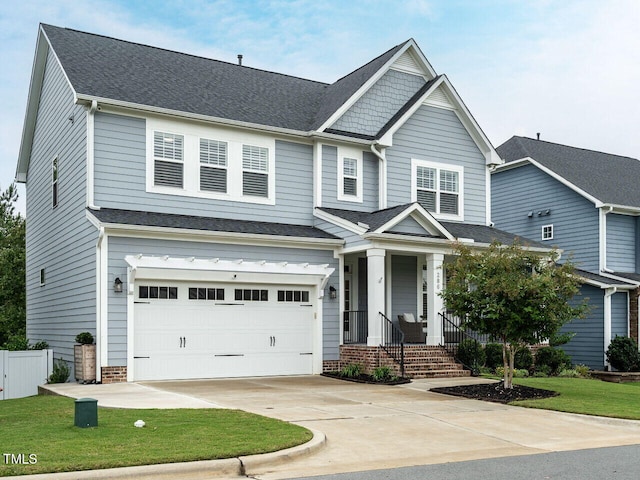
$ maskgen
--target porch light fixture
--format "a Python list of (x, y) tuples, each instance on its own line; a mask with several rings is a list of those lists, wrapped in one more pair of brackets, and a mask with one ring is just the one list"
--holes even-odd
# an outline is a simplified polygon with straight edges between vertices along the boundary
[(116, 277), (114, 281), (114, 292), (118, 293), (122, 293), (123, 289), (123, 283), (120, 279), (119, 277)]
[(337, 291), (335, 287), (331, 285), (329, 288), (330, 298), (331, 299), (336, 299), (337, 297)]

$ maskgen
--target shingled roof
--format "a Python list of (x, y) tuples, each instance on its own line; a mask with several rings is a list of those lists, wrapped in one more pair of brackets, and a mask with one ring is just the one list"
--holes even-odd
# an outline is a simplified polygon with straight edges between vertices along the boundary
[(637, 186), (637, 180), (640, 176), (640, 161), (636, 159), (579, 148), (523, 137), (514, 136), (496, 149), (498, 153), (507, 163), (524, 158), (529, 157), (580, 189), (603, 203), (640, 208), (640, 190)]

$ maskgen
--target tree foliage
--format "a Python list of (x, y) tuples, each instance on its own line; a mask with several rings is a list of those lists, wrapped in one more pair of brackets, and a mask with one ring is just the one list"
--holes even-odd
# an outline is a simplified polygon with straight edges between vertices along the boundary
[(587, 313), (586, 299), (578, 306), (568, 303), (579, 291), (580, 281), (574, 274), (574, 265), (569, 261), (557, 266), (551, 259), (557, 258), (556, 252), (551, 252), (551, 257), (527, 249), (516, 243), (510, 246), (494, 243), (485, 251), (474, 251), (465, 245), (459, 244), (455, 246), (456, 262), (447, 266), (448, 280), (442, 295), (447, 311), (463, 319), (461, 327), (488, 335), (502, 343), (505, 374), (505, 388), (512, 388), (515, 353), (520, 347), (538, 343), (553, 337), (564, 324)]
[(4, 344), (13, 336), (24, 336), (26, 325), (25, 261), (25, 219), (14, 209), (18, 197), (16, 185), (12, 184), (4, 191), (0, 193), (0, 345)]

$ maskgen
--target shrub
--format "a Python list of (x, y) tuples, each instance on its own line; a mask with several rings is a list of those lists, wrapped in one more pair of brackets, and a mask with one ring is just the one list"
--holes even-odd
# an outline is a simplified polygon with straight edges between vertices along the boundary
[(495, 372), (496, 376), (501, 377), (499, 378), (504, 378), (504, 366), (499, 366), (495, 368)]
[(352, 363), (352, 364), (345, 365), (340, 372), (340, 375), (347, 378), (356, 378), (360, 376), (361, 372), (361, 366), (357, 364)]
[(28, 350), (29, 346), (28, 344), (28, 340), (25, 336), (21, 335), (11, 335), (8, 340), (4, 343), (3, 348), (10, 351), (17, 351)]
[(52, 384), (57, 383), (65, 383), (69, 377), (70, 370), (66, 362), (60, 358), (55, 361), (52, 372), (48, 379), (48, 383)]
[(568, 354), (566, 354), (563, 350), (550, 347), (542, 347), (536, 352), (535, 365), (536, 370), (543, 371), (549, 375), (557, 375), (561, 370), (571, 368), (571, 360)]
[(529, 370), (527, 369), (514, 369), (514, 377), (518, 378), (522, 378), (529, 377)]
[(571, 378), (580, 378), (580, 373), (575, 369), (563, 369), (558, 373), (558, 377)]
[(485, 353), (480, 343), (474, 339), (464, 339), (459, 343), (457, 353), (457, 359), (466, 366), (471, 369), (473, 373), (477, 375), (481, 366), (485, 363)]
[(93, 335), (89, 332), (83, 332), (78, 334), (75, 338), (76, 343), (80, 344), (85, 345), (85, 344), (90, 345), (94, 343), (94, 339)]
[(583, 378), (591, 378), (590, 369), (587, 365), (579, 364), (574, 367), (579, 376)]
[(522, 347), (516, 351), (514, 362), (514, 367), (517, 369), (522, 369), (529, 370), (533, 364), (533, 356), (530, 350), (526, 347)]
[(375, 381), (380, 382), (391, 381), (395, 379), (395, 376), (389, 366), (379, 366), (372, 371), (372, 376)]
[(49, 348), (49, 346), (48, 342), (44, 341), (39, 341), (29, 347), (30, 350), (44, 350)]
[(619, 371), (626, 372), (640, 370), (640, 354), (638, 350), (638, 345), (633, 338), (622, 336), (624, 337), (616, 336), (611, 342), (606, 352), (607, 359), (613, 368)]
[[(543, 371), (535, 371), (532, 376), (535, 378), (543, 378), (548, 377), (548, 374)], [(548, 368), (547, 369), (548, 371)]]
[(484, 348), (485, 354), (485, 366), (489, 368), (493, 371), (495, 371), (496, 367), (503, 365), (503, 348), (501, 344), (495, 343), (487, 343)]

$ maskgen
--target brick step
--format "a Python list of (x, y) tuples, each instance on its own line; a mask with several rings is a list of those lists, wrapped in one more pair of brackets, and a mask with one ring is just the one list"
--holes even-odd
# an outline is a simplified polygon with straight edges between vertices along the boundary
[(458, 377), (469, 377), (471, 373), (467, 370), (437, 370), (433, 371), (416, 373), (410, 374), (411, 378), (417, 379), (426, 378), (443, 378), (447, 377), (451, 378)]
[(464, 370), (460, 366), (456, 365), (440, 365), (427, 367), (413, 368), (409, 366), (405, 365), (405, 372), (421, 372), (444, 371), (451, 371)]

